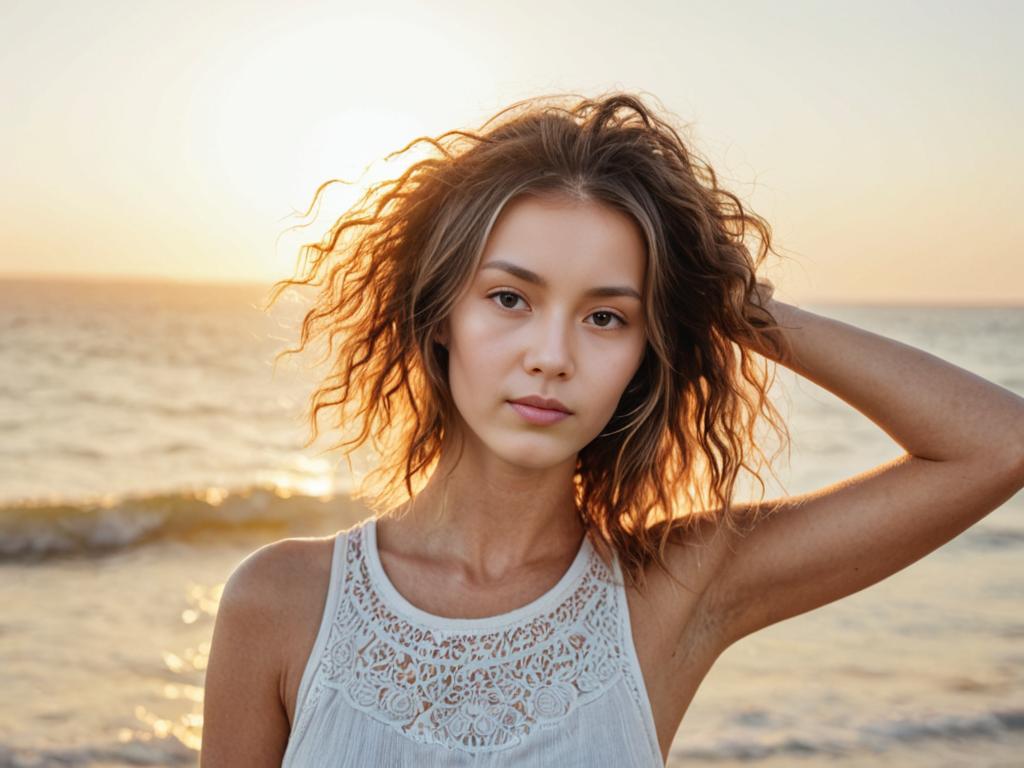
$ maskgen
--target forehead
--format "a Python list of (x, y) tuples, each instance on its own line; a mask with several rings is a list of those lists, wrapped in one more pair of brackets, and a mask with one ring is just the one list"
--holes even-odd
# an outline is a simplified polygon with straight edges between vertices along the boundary
[(576, 200), (565, 197), (539, 197), (528, 195), (512, 199), (501, 211), (487, 240), (480, 263), (481, 267), (497, 260), (515, 263), (555, 280), (560, 277), (582, 279), (590, 275), (631, 279), (639, 289), (642, 285), (646, 264), (646, 242), (639, 224), (628, 214), (602, 202)]

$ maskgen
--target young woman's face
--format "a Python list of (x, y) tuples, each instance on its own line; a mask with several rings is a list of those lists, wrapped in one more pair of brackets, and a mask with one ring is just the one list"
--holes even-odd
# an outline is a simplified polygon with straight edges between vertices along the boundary
[[(449, 383), (468, 441), (517, 466), (540, 468), (568, 461), (607, 426), (624, 391), (643, 359), (646, 341), (642, 300), (646, 265), (646, 245), (640, 228), (629, 216), (603, 204), (524, 196), (510, 201), (499, 216), (485, 246), (480, 268), (455, 306), (439, 339), (449, 348)], [(509, 402), (532, 395), (559, 400), (572, 414), (552, 423), (540, 424)]]

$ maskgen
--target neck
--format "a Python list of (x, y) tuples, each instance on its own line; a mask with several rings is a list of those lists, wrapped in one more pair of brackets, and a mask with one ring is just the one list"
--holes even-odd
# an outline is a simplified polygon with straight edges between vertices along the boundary
[(458, 463), (442, 460), (422, 491), (396, 510), (384, 516), (378, 529), (385, 530), (392, 546), (409, 555), (458, 563), (468, 580), (483, 584), (496, 582), (520, 568), (539, 563), (556, 561), (567, 565), (577, 554), (587, 530), (575, 504), (572, 481), (575, 458), (556, 467), (535, 471), (470, 461), (464, 455)]

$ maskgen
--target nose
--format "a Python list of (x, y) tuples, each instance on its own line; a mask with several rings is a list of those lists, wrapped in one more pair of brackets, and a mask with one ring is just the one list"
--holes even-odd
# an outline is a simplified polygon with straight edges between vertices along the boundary
[(529, 373), (539, 373), (549, 376), (567, 377), (572, 375), (574, 369), (573, 358), (573, 336), (570, 326), (572, 319), (554, 312), (546, 319), (540, 319), (531, 325), (531, 335), (524, 357), (524, 366)]

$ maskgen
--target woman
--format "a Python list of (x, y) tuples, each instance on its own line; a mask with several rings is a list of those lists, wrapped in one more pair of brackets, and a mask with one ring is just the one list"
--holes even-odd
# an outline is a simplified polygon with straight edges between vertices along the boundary
[[(331, 341), (333, 375), (314, 396), (310, 415), (315, 439), (319, 409), (332, 407), (353, 451), (370, 439), (381, 457), (371, 498), (375, 516), (329, 538), (280, 540), (253, 553), (231, 574), (222, 596), (207, 670), (202, 760), (203, 766), (512, 765), (664, 765), (673, 736), (702, 679), (723, 649), (752, 632), (859, 591), (904, 568), (967, 529), (1024, 486), (1024, 399), (913, 347), (778, 301), (757, 273), (771, 248), (769, 226), (718, 185), (713, 170), (694, 156), (671, 125), (631, 94), (614, 94), (597, 100), (516, 103), (474, 132), (452, 132), (428, 141), (439, 153), (412, 165), (399, 179), (376, 186), (314, 246), (303, 278), (278, 285), (324, 285), (304, 320), (300, 348), (322, 333)], [(873, 420), (906, 450), (905, 456), (812, 494), (739, 504), (731, 499), (737, 475), (760, 450), (752, 436), (760, 417), (787, 434), (769, 398), (771, 363), (780, 363), (829, 390)], [(752, 231), (761, 237), (756, 256), (743, 241)]]

